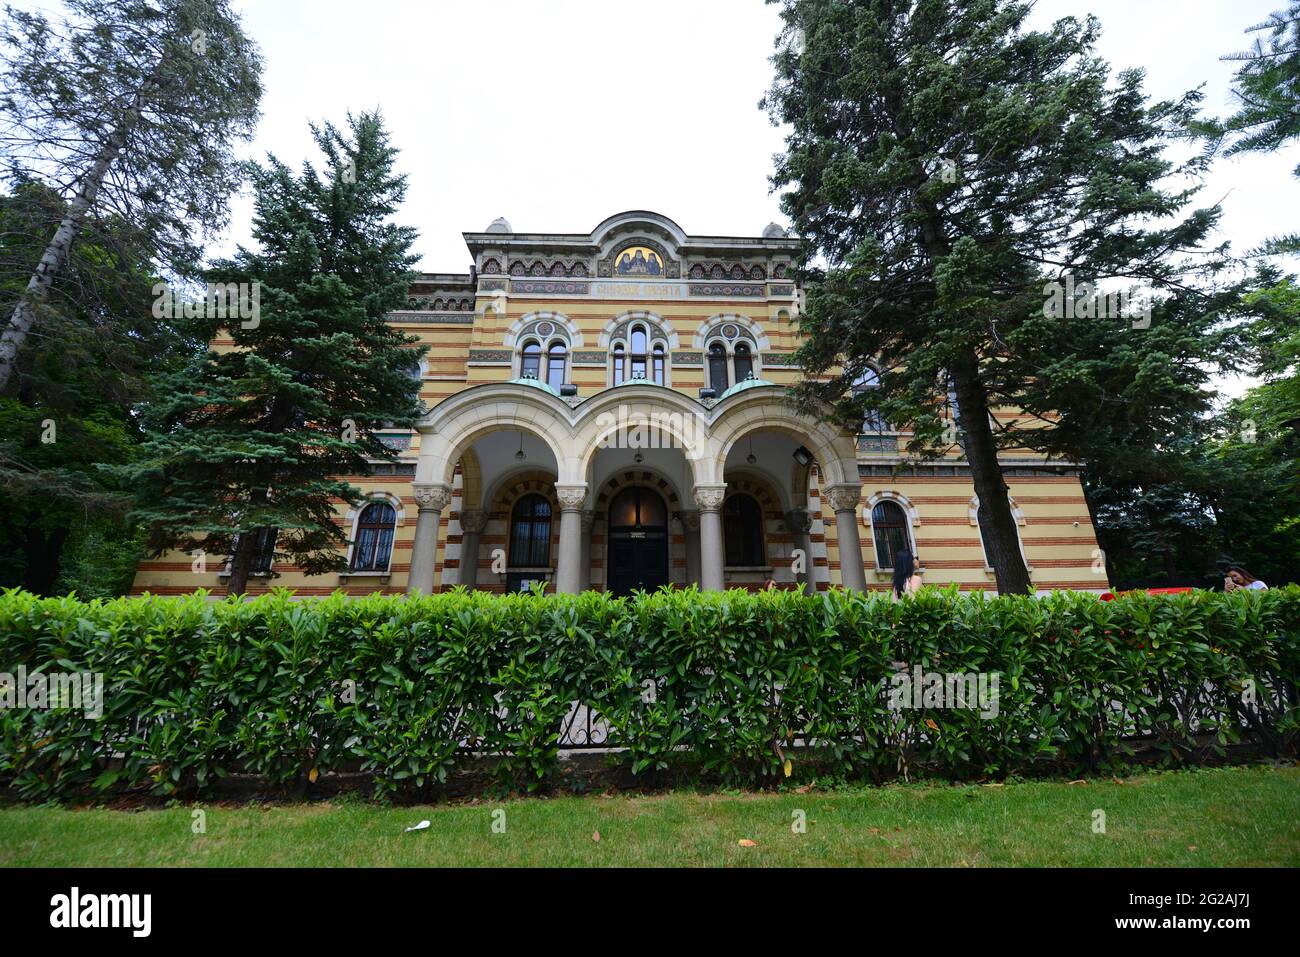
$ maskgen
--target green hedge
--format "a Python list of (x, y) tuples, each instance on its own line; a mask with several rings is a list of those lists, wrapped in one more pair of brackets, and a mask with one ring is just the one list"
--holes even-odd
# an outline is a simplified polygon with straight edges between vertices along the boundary
[[(601, 713), (632, 772), (670, 769), (756, 784), (812, 773), (881, 780), (920, 766), (948, 776), (1000, 775), (1028, 770), (1048, 758), (1086, 772), (1122, 764), (1139, 735), (1171, 764), (1202, 761), (1229, 744), (1250, 739), (1274, 754), (1293, 751), (1300, 712), (1300, 587), (1257, 593), (1130, 596), (1108, 603), (1084, 594), (989, 599), (930, 589), (905, 602), (838, 591), (812, 597), (792, 592), (663, 592), (620, 601), (595, 592), (572, 597), (451, 593), (415, 599), (383, 597), (294, 601), (283, 592), (251, 600), (213, 601), (204, 597), (95, 600), (41, 599), (13, 590), (0, 595), (0, 671), (91, 671), (105, 675), (103, 714), (97, 720), (78, 710), (0, 710), (0, 777), (30, 799), (62, 798), (96, 788), (148, 787), (161, 794), (199, 794), (231, 771), (254, 771), (276, 786), (302, 786), (320, 773), (361, 764), (380, 793), (429, 786), (484, 753), (511, 786), (539, 787), (558, 771), (558, 728), (577, 700)], [(967, 709), (892, 709), (890, 683), (900, 664), (937, 671), (998, 673), (1000, 694), (995, 718)]]

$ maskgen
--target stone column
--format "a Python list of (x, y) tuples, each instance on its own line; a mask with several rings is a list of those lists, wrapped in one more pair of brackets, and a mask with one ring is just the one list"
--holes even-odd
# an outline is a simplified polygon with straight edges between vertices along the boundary
[(596, 515), (595, 511), (590, 509), (584, 509), (581, 514), (581, 523), (582, 535), (581, 539), (580, 578), (580, 584), (581, 590), (589, 590), (591, 585), (591, 535)]
[(861, 486), (857, 484), (842, 484), (828, 487), (827, 495), (836, 517), (842, 587), (866, 592), (866, 583), (863, 554), (860, 538), (857, 511), (861, 496)]
[(706, 591), (720, 591), (725, 589), (723, 531), (720, 511), (725, 495), (726, 484), (698, 485), (694, 487), (694, 499), (700, 510), (699, 518), (700, 530), (700, 589)]
[(441, 484), (415, 484), (412, 491), (418, 507), (417, 521), (408, 576), (408, 594), (429, 594), (433, 591), (435, 558), (441, 511), (449, 504), (453, 492), (449, 486)]
[(556, 593), (577, 594), (581, 589), (580, 565), (581, 561), (582, 507), (586, 499), (587, 488), (585, 484), (572, 485), (556, 485), (556, 494), (561, 507), (559, 550), (555, 580)]
[(678, 513), (684, 531), (686, 554), (686, 571), (687, 585), (700, 585), (700, 513), (695, 510), (684, 510)]
[(475, 588), (477, 579), (480, 536), (486, 525), (489, 513), (483, 510), (463, 510), (460, 514), (460, 522), (462, 530), (462, 541), (459, 583), (470, 591)]
[(786, 525), (792, 535), (794, 548), (803, 551), (805, 563), (803, 583), (805, 592), (811, 595), (817, 593), (813, 573), (813, 561), (810, 537), (812, 521), (810, 513), (805, 508), (795, 508), (785, 514)]

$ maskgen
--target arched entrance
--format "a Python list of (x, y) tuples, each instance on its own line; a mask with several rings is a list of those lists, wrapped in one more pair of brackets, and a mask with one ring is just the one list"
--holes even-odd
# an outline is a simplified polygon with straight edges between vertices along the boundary
[(652, 591), (669, 582), (669, 547), (668, 512), (663, 498), (649, 487), (633, 486), (622, 490), (613, 498), (609, 506), (607, 526), (607, 588), (614, 595), (625, 595), (637, 590)]

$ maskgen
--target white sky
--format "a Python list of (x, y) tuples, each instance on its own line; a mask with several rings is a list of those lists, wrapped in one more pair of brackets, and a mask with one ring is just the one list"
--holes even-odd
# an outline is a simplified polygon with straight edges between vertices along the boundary
[[(607, 216), (634, 207), (659, 211), (695, 233), (757, 235), (770, 220), (783, 220), (767, 180), (783, 137), (756, 105), (769, 84), (778, 10), (757, 0), (662, 0), (655, 4), (619, 4), (601, 0), (425, 0), (235, 0), (266, 58), (263, 118), (253, 155), (273, 151), (292, 166), (313, 153), (307, 130), (308, 119), (341, 120), (346, 112), (381, 106), (411, 185), (401, 220), (419, 227), (420, 269), (466, 272), (470, 260), (460, 235), (504, 214), (518, 231), (586, 232)], [(1247, 45), (1242, 31), (1282, 6), (1284, 0), (1039, 0), (1031, 22), (1040, 27), (1063, 15), (1095, 13), (1103, 24), (1100, 52), (1116, 67), (1145, 66), (1151, 95), (1169, 97), (1205, 83), (1207, 112), (1226, 113), (1232, 65), (1217, 58)], [(1221, 162), (1206, 183), (1205, 203), (1224, 198), (1224, 234), (1241, 250), (1292, 227), (1300, 216), (1300, 183), (1289, 172), (1300, 160), (1300, 148)], [(248, 202), (236, 202), (230, 239), (247, 242)]]
[[(783, 137), (756, 105), (771, 81), (770, 57), (780, 22), (777, 9), (758, 0), (663, 0), (651, 5), (591, 0), (233, 0), (266, 57), (262, 122), (250, 156), (273, 152), (294, 168), (307, 156), (318, 159), (307, 130), (308, 120), (343, 121), (346, 112), (381, 107), (411, 185), (400, 221), (419, 228), (418, 269), (467, 272), (471, 261), (460, 234), (504, 215), (518, 231), (586, 232), (612, 213), (638, 208), (660, 211), (694, 234), (757, 235), (769, 221), (784, 222), (767, 180)], [(1206, 113), (1227, 114), (1232, 66), (1218, 57), (1247, 47), (1244, 29), (1284, 6), (1285, 0), (1038, 0), (1030, 25), (1042, 28), (1061, 16), (1095, 13), (1104, 26), (1098, 50), (1114, 67), (1145, 66), (1149, 95), (1167, 99), (1204, 83)], [(1292, 231), (1300, 216), (1300, 181), (1290, 175), (1300, 159), (1300, 146), (1274, 153), (1217, 162), (1205, 185), (1200, 204), (1223, 201), (1222, 236), (1243, 252), (1271, 235)], [(245, 195), (233, 201), (230, 235), (212, 251), (222, 253), (249, 239), (251, 203)], [(23, 6), (58, 9), (54, 0), (17, 0)], [(1244, 382), (1217, 382), (1226, 394), (1240, 393)]]

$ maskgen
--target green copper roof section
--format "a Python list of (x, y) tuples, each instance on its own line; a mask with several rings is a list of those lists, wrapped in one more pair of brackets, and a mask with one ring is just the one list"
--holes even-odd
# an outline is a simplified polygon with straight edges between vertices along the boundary
[(548, 392), (553, 395), (559, 397), (559, 392), (548, 384), (536, 378), (530, 377), (522, 377), (509, 380), (511, 384), (517, 384), (526, 385), (538, 388)]
[(733, 395), (751, 388), (776, 385), (775, 383), (751, 376), (727, 388), (718, 399), (718, 403)]

